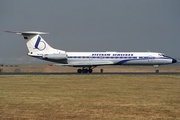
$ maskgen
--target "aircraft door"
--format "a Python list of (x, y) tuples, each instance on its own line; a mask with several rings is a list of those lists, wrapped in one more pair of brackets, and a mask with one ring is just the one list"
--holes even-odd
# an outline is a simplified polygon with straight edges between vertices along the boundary
[(153, 62), (154, 60), (153, 56), (149, 56), (148, 59), (149, 62)]
[(92, 56), (90, 54), (89, 56), (89, 60), (92, 60)]

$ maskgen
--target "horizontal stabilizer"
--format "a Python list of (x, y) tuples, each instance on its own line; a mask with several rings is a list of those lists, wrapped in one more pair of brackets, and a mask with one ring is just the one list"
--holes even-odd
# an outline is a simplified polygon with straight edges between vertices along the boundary
[(21, 32), (9, 31), (5, 31), (5, 32), (18, 34), (21, 35), (32, 35), (45, 34), (50, 34), (45, 32), (29, 31)]

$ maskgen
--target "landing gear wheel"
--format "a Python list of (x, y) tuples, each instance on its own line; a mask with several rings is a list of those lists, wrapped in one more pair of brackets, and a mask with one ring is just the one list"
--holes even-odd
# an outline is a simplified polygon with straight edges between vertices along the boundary
[(94, 71), (91, 69), (89, 69), (89, 73), (92, 73)]
[(156, 73), (159, 73), (159, 70), (156, 70)]
[(83, 70), (79, 69), (78, 68), (77, 73), (81, 73), (82, 71)]

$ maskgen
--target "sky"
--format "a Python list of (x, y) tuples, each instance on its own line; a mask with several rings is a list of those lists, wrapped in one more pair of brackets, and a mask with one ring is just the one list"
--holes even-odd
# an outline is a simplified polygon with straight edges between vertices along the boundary
[(180, 60), (180, 6), (180, 0), (50, 0), (0, 0), (0, 63), (43, 63), (43, 61), (27, 56), (28, 50), (22, 36), (6, 33), (3, 31), (36, 31), (47, 32), (51, 34), (41, 36), (52, 47), (70, 52), (96, 52), (94, 51), (103, 52), (107, 51), (128, 52), (147, 52), (147, 51), (163, 53), (176, 59)]

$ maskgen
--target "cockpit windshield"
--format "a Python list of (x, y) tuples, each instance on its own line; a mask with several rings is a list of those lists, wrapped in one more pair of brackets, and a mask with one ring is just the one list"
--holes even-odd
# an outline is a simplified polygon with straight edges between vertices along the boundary
[(166, 56), (162, 53), (159, 53), (161, 54), (157, 54), (160, 56)]
[(164, 55), (166, 54), (160, 53), (159, 56), (168, 57), (166, 58), (170, 58), (173, 59), (171, 57)]

